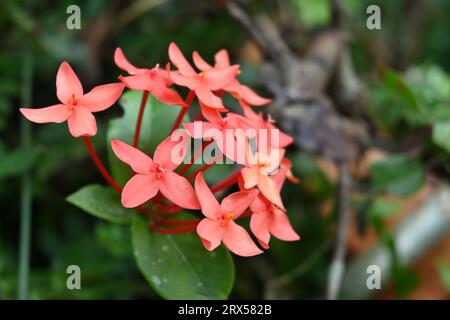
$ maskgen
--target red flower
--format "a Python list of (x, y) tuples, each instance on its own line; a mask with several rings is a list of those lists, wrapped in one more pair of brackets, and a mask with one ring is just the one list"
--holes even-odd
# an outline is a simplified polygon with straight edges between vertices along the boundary
[[(285, 212), (277, 207), (273, 203), (260, 194), (249, 207), (252, 212), (250, 223), (250, 227), (253, 233), (257, 238), (260, 244), (266, 249), (269, 247), (268, 244), (272, 235), (281, 240), (286, 241), (293, 241), (301, 239), (293, 229)], [(285, 158), (281, 162), (280, 169), (276, 175), (272, 178), (278, 192), (280, 192), (286, 177), (296, 179), (292, 174), (290, 167), (290, 161)]]
[(63, 62), (58, 71), (56, 79), (57, 96), (61, 103), (48, 107), (37, 109), (20, 108), (21, 113), (29, 120), (36, 123), (61, 123), (67, 120), (70, 133), (75, 137), (86, 136), (94, 136), (97, 131), (95, 118), (92, 113), (102, 111), (112, 106), (118, 100), (124, 89), (123, 83), (115, 83), (97, 86), (85, 95), (83, 92), (83, 88), (78, 78), (70, 66), (67, 62)]
[(129, 88), (133, 90), (148, 91), (160, 101), (166, 104), (185, 106), (185, 103), (176, 91), (167, 87), (173, 84), (168, 72), (166, 69), (161, 69), (158, 65), (151, 69), (143, 68), (138, 68), (131, 64), (125, 57), (121, 48), (117, 48), (114, 55), (114, 59), (117, 66), (123, 70), (127, 71), (131, 76), (124, 77), (119, 75), (119, 79)]
[(262, 247), (266, 249), (270, 246), (268, 244), (271, 237), (271, 234), (277, 238), (284, 241), (293, 241), (301, 239), (293, 229), (285, 212), (274, 205), (264, 197), (258, 196), (251, 205), (250, 208), (252, 212), (250, 223), (250, 227), (253, 233), (257, 238)]
[(159, 191), (169, 200), (178, 206), (188, 209), (199, 209), (200, 207), (193, 188), (186, 178), (185, 178), (172, 171), (182, 162), (183, 154), (180, 158), (180, 162), (176, 162), (172, 160), (172, 153), (173, 149), (180, 142), (176, 141), (172, 141), (172, 137), (168, 137), (155, 149), (153, 160), (148, 156), (139, 150), (119, 140), (113, 139), (111, 143), (113, 151), (119, 159), (129, 165), (136, 174), (127, 182), (122, 192), (121, 200), (123, 207), (130, 208), (136, 207), (146, 202), (156, 196)]
[[(234, 96), (239, 100), (243, 101), (251, 105), (259, 106), (264, 105), (270, 102), (272, 100), (258, 96), (252, 89), (247, 86), (242, 84), (235, 78), (227, 85), (222, 89), (227, 92), (228, 92)], [(215, 58), (215, 66), (213, 67), (205, 61), (203, 59), (197, 52), (193, 52), (193, 57), (194, 63), (198, 69), (204, 72), (214, 69), (218, 70), (222, 69), (226, 69), (230, 67), (230, 62), (229, 57), (227, 51), (223, 49), (216, 53)]]
[(203, 114), (209, 122), (196, 121), (191, 123), (184, 123), (183, 126), (192, 138), (199, 139), (213, 140), (216, 142), (217, 146), (222, 153), (230, 159), (238, 163), (242, 164), (246, 161), (242, 156), (245, 145), (243, 140), (241, 144), (237, 142), (236, 129), (242, 129), (240, 121), (232, 113), (228, 113), (229, 116), (223, 118), (218, 111), (210, 108), (203, 109)]
[(257, 190), (236, 192), (224, 198), (221, 204), (219, 204), (204, 180), (202, 173), (199, 173), (196, 178), (195, 185), (195, 190), (200, 203), (202, 212), (206, 217), (197, 225), (197, 232), (207, 250), (211, 251), (218, 247), (223, 242), (226, 247), (235, 254), (242, 256), (254, 256), (263, 252), (255, 244), (245, 229), (234, 222), (248, 207), (258, 194)]
[[(258, 129), (263, 129), (267, 134), (266, 138), (268, 143), (266, 148), (285, 148), (293, 142), (293, 138), (289, 135), (285, 133), (280, 130), (274, 125), (275, 121), (274, 121), (269, 114), (267, 120), (264, 119), (262, 113), (256, 114), (249, 105), (241, 102), (245, 117), (247, 121), (243, 123), (250, 123), (251, 127)], [(275, 130), (276, 130), (278, 136), (274, 136)]]
[(170, 73), (172, 80), (178, 85), (186, 87), (195, 92), (195, 94), (200, 102), (209, 107), (219, 109), (222, 111), (227, 111), (223, 104), (222, 99), (213, 93), (213, 91), (217, 91), (222, 89), (232, 82), (236, 75), (238, 70), (238, 66), (230, 66), (226, 68), (212, 69), (198, 73), (191, 66), (177, 46), (172, 42), (169, 47), (169, 57), (171, 61), (179, 70)]
[(280, 190), (276, 185), (271, 175), (279, 168), (279, 165), (284, 155), (284, 150), (282, 149), (277, 150), (273, 149), (266, 154), (260, 151), (254, 154), (250, 151), (247, 155), (247, 162), (245, 167), (241, 169), (241, 173), (244, 184), (243, 185), (246, 190), (256, 186), (267, 199), (280, 208), (284, 210), (284, 208), (280, 194)]

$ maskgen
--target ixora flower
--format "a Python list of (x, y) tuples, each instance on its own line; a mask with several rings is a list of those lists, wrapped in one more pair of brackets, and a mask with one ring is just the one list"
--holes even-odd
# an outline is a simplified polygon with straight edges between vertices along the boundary
[[(281, 240), (286, 241), (295, 241), (301, 239), (294, 230), (285, 212), (276, 206), (264, 196), (260, 194), (249, 207), (252, 212), (250, 223), (250, 228), (263, 248), (268, 249), (271, 236), (272, 235)], [(283, 159), (281, 163), (280, 168), (277, 174), (272, 177), (275, 184), (277, 191), (280, 192), (286, 178), (291, 179), (298, 182), (291, 172), (289, 160)]]
[(120, 98), (125, 86), (121, 83), (115, 83), (102, 85), (95, 87), (89, 92), (84, 95), (83, 88), (78, 78), (70, 66), (67, 62), (63, 62), (58, 71), (56, 79), (57, 96), (61, 103), (48, 107), (36, 109), (24, 108), (20, 108), (21, 113), (29, 120), (36, 123), (61, 123), (67, 120), (70, 133), (75, 137), (96, 135), (97, 130), (95, 118), (92, 113), (102, 111), (112, 106)]
[[(32, 122), (42, 123), (67, 121), (71, 136), (82, 138), (94, 163), (107, 182), (116, 192), (121, 194), (121, 204), (127, 208), (136, 208), (137, 213), (146, 215), (151, 232), (170, 234), (196, 232), (207, 250), (212, 251), (223, 243), (234, 254), (247, 257), (257, 255), (263, 252), (256, 244), (267, 250), (272, 236), (282, 240), (291, 241), (300, 239), (290, 223), (281, 198), (281, 191), (285, 181), (298, 182), (291, 170), (292, 164), (285, 156), (285, 148), (294, 141), (292, 137), (280, 131), (272, 120), (254, 112), (251, 105), (261, 106), (271, 101), (261, 97), (236, 79), (239, 69), (238, 65), (231, 65), (227, 52), (221, 49), (215, 56), (215, 66), (210, 65), (194, 51), (193, 59), (197, 72), (189, 63), (175, 44), (171, 43), (169, 47), (169, 58), (178, 70), (170, 71), (170, 64), (161, 69), (158, 64), (152, 69), (136, 67), (129, 62), (120, 48), (115, 49), (114, 60), (118, 67), (127, 72), (128, 76), (119, 76), (121, 82), (98, 86), (85, 94), (78, 78), (67, 62), (61, 64), (56, 78), (57, 96), (61, 103), (46, 108), (36, 109), (20, 108), (21, 113)], [(100, 160), (89, 138), (97, 133), (96, 122), (92, 113), (104, 110), (112, 106), (119, 98), (125, 87), (143, 92), (135, 125), (130, 122), (129, 131), (134, 131), (133, 146), (114, 138), (111, 142), (112, 149), (117, 158), (131, 167), (132, 172), (125, 186), (119, 185)], [(167, 124), (170, 133), (155, 149), (152, 158), (138, 149), (141, 128), (147, 99), (150, 94), (163, 103), (181, 107), (175, 122)], [(202, 174), (218, 163), (221, 154), (233, 161), (240, 168), (209, 188)], [(228, 110), (220, 97), (223, 92), (229, 93), (241, 104), (242, 112), (236, 113)], [(187, 210), (201, 210), (204, 218), (191, 220), (170, 218), (174, 215)], [(196, 97), (200, 106), (193, 122), (183, 123), (186, 114)], [(183, 163), (191, 146), (191, 138), (204, 140), (197, 152), (192, 153), (191, 162)], [(246, 229), (236, 222), (250, 216), (250, 230), (258, 242), (254, 241)], [(184, 101), (177, 93), (175, 86), (186, 87), (190, 90)], [(215, 147), (213, 160), (210, 164), (204, 155), (211, 151), (210, 144)], [(207, 162), (198, 167), (191, 167), (200, 156)], [(236, 187), (241, 190), (227, 195), (227, 191)], [(223, 200), (219, 203), (215, 195), (219, 191)], [(177, 130), (181, 124), (185, 128)], [(158, 121), (165, 122), (162, 116)]]
[[(272, 100), (261, 97), (255, 93), (252, 89), (247, 86), (242, 84), (235, 78), (227, 85), (222, 90), (228, 92), (234, 96), (239, 100), (251, 105), (257, 106), (261, 106), (269, 103)], [(204, 72), (215, 69), (219, 70), (222, 69), (226, 69), (231, 66), (230, 61), (228, 54), (226, 50), (223, 49), (215, 54), (215, 63), (214, 68), (208, 63), (195, 51), (193, 54), (193, 60), (196, 67), (200, 70)]]
[(241, 169), (241, 173), (244, 183), (243, 185), (246, 190), (256, 186), (267, 199), (280, 208), (284, 210), (284, 207), (281, 199), (280, 192), (271, 176), (278, 168), (285, 153), (283, 149), (271, 149), (267, 153), (260, 151), (253, 154), (251, 150), (247, 154), (247, 162), (245, 167)]
[(119, 79), (129, 88), (133, 90), (144, 91), (148, 91), (156, 98), (162, 102), (171, 105), (176, 105), (185, 106), (184, 102), (178, 93), (173, 89), (168, 87), (173, 84), (168, 71), (159, 67), (158, 65), (151, 69), (145, 68), (137, 68), (128, 61), (121, 48), (117, 48), (114, 55), (114, 59), (116, 64), (119, 68), (128, 72), (132, 76), (119, 76)]
[(235, 221), (249, 206), (254, 201), (258, 194), (257, 190), (235, 192), (224, 198), (220, 205), (204, 180), (202, 172), (196, 176), (195, 185), (195, 190), (201, 206), (201, 210), (205, 217), (197, 226), (197, 232), (207, 250), (211, 251), (218, 247), (223, 242), (226, 247), (235, 254), (242, 256), (253, 256), (263, 253), (255, 244), (245, 229), (237, 224)]
[[(251, 125), (259, 130), (261, 129), (267, 133), (267, 148), (273, 147), (274, 148), (285, 148), (293, 142), (293, 138), (289, 135), (276, 128), (274, 124), (275, 122), (269, 114), (267, 120), (264, 119), (262, 113), (258, 114), (254, 112), (252, 108), (244, 102), (241, 101), (241, 105), (244, 112), (245, 117), (247, 121), (242, 123), (246, 124), (251, 123)], [(275, 137), (275, 131), (277, 135)]]
[(214, 140), (221, 153), (230, 159), (237, 163), (243, 164), (245, 160), (243, 156), (244, 148), (243, 150), (244, 144), (239, 144), (237, 140), (240, 136), (236, 136), (236, 129), (243, 129), (240, 122), (237, 118), (233, 117), (231, 113), (227, 116), (223, 118), (217, 110), (212, 110), (209, 112), (204, 112), (203, 114), (208, 121), (198, 121), (183, 124), (183, 126), (192, 138), (199, 139)]
[(177, 71), (172, 71), (170, 75), (173, 81), (178, 85), (186, 87), (195, 92), (195, 94), (200, 102), (209, 107), (219, 109), (222, 111), (227, 111), (223, 104), (222, 99), (213, 93), (213, 91), (221, 90), (234, 80), (237, 74), (239, 67), (236, 65), (225, 68), (212, 69), (198, 73), (191, 66), (175, 43), (171, 43), (169, 47), (169, 57), (171, 61), (178, 69)]
[(156, 196), (159, 190), (168, 200), (181, 207), (187, 209), (199, 209), (200, 207), (193, 188), (187, 179), (172, 171), (181, 163), (173, 161), (172, 150), (180, 143), (177, 141), (173, 141), (172, 137), (168, 137), (155, 149), (153, 160), (148, 156), (139, 150), (119, 140), (113, 139), (111, 143), (113, 151), (119, 159), (129, 165), (136, 174), (128, 181), (123, 190), (121, 200), (123, 206), (129, 208), (136, 207), (146, 202)]

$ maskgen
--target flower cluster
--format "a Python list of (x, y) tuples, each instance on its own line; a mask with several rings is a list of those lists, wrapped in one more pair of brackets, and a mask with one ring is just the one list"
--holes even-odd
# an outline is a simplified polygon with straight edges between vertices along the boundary
[[(213, 250), (222, 243), (233, 253), (243, 256), (252, 256), (262, 253), (245, 228), (236, 223), (240, 218), (250, 216), (250, 229), (262, 248), (268, 249), (271, 236), (287, 241), (299, 240), (299, 237), (290, 224), (280, 193), (286, 180), (298, 182), (291, 172), (291, 163), (285, 156), (285, 148), (292, 143), (293, 138), (278, 129), (272, 119), (254, 111), (252, 107), (265, 105), (271, 101), (257, 95), (253, 90), (238, 81), (239, 65), (231, 65), (227, 51), (221, 50), (215, 56), (215, 65), (208, 64), (196, 51), (192, 56), (195, 68), (188, 61), (176, 45), (171, 43), (168, 50), (170, 61), (165, 67), (139, 68), (129, 62), (120, 48), (116, 49), (114, 57), (116, 65), (128, 74), (119, 76), (120, 82), (98, 86), (85, 94), (78, 78), (68, 63), (63, 61), (58, 71), (56, 80), (57, 96), (61, 103), (49, 107), (37, 109), (21, 108), (22, 114), (31, 121), (38, 123), (60, 123), (67, 120), (71, 136), (82, 138), (95, 164), (109, 184), (121, 195), (121, 204), (127, 208), (136, 208), (139, 212), (148, 216), (149, 226), (154, 232), (169, 233), (196, 232), (207, 250)], [(133, 175), (123, 188), (116, 182), (102, 163), (89, 140), (97, 131), (95, 118), (92, 113), (102, 111), (114, 105), (126, 88), (143, 92), (132, 145), (114, 138), (111, 142), (112, 150), (119, 159), (131, 167)], [(178, 117), (168, 130), (168, 135), (155, 150), (152, 157), (138, 149), (141, 123), (149, 93), (169, 108), (181, 107)], [(202, 176), (205, 171), (221, 162), (220, 155), (233, 162), (237, 169), (225, 179), (210, 187)], [(200, 210), (204, 217), (196, 220), (170, 219), (173, 215), (186, 210)], [(240, 112), (233, 112), (225, 106), (222, 96), (226, 92), (239, 102)], [(214, 148), (214, 157), (195, 170), (190, 170), (193, 164), (210, 149)], [(191, 114), (197, 114), (193, 122), (183, 123), (187, 110), (195, 107), (194, 98), (198, 101), (199, 111), (191, 110)], [(199, 149), (189, 158), (190, 139), (201, 141)], [(240, 190), (224, 197), (220, 203), (215, 196), (233, 188)], [(182, 99), (175, 86), (189, 89), (186, 99)]]

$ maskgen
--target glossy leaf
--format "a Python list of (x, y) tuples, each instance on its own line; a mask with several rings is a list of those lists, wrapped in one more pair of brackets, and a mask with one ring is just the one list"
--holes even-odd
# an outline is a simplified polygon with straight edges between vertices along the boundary
[[(203, 246), (196, 233), (173, 234), (173, 235), (154, 233), (149, 229), (147, 219), (137, 214), (132, 221), (132, 238), (135, 258), (140, 269), (146, 279), (158, 294), (167, 299), (223, 299), (227, 298), (232, 288), (234, 280), (234, 266), (229, 252), (222, 246), (209, 253)], [(193, 219), (191, 215), (183, 214), (184, 218)]]
[(99, 218), (101, 218), (114, 223), (130, 223), (134, 210), (124, 208), (121, 204), (120, 199), (120, 195), (111, 188), (98, 185), (89, 185), (82, 188), (76, 192), (68, 196), (66, 200), (70, 203)]

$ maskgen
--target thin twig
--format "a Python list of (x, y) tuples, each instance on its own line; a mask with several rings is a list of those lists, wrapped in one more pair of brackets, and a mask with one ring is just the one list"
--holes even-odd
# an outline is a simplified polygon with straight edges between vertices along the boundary
[(336, 243), (333, 259), (330, 266), (327, 291), (326, 296), (328, 300), (336, 300), (338, 297), (340, 289), (345, 268), (346, 243), (349, 223), (349, 203), (348, 203), (350, 183), (350, 178), (345, 163), (341, 163), (339, 166), (340, 175), (339, 176), (339, 212)]

